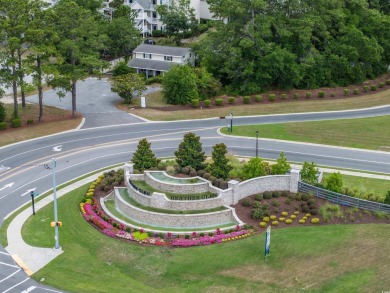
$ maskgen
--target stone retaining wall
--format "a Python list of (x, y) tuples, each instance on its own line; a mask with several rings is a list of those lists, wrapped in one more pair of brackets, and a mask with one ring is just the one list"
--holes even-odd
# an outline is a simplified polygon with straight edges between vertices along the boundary
[[(204, 181), (199, 183), (183, 184), (176, 184), (174, 183), (161, 181), (151, 175), (152, 171), (146, 171), (145, 174), (145, 182), (154, 188), (163, 192), (166, 192), (180, 194), (203, 193), (209, 191), (209, 187), (210, 181)], [(167, 177), (172, 177), (164, 172)], [(199, 177), (192, 177), (197, 178), (205, 180)], [(157, 171), (160, 172), (162, 171)]]
[(240, 224), (235, 218), (233, 209), (229, 208), (227, 210), (209, 213), (195, 214), (167, 214), (152, 212), (140, 209), (131, 205), (122, 198), (117, 188), (115, 190), (115, 203), (116, 207), (121, 213), (138, 222), (145, 224), (163, 227), (178, 228), (185, 228), (217, 226), (232, 222), (235, 223)]

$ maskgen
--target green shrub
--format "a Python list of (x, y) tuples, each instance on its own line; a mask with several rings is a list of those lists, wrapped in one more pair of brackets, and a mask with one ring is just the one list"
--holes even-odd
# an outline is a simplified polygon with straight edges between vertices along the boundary
[(281, 97), (282, 100), (286, 100), (287, 98), (287, 94), (282, 94)]
[(279, 225), (279, 222), (277, 221), (272, 221), (272, 225), (275, 226)]
[(336, 95), (336, 93), (335, 92), (331, 92), (330, 95), (331, 97), (335, 97)]
[(293, 93), (293, 99), (299, 99), (300, 98), (300, 94), (298, 93)]
[(390, 218), (390, 214), (386, 212), (381, 211), (377, 211), (373, 214), (375, 214), (376, 218), (381, 219), (388, 219)]
[(288, 212), (285, 211), (280, 214), (284, 217), (288, 216)]
[(296, 215), (290, 215), (291, 220), (292, 219), (296, 219)]
[(13, 128), (17, 128), (22, 126), (21, 125), (22, 123), (20, 118), (14, 118), (16, 119), (12, 119), (11, 122)]
[(363, 88), (364, 92), (368, 92), (369, 91), (369, 87), (367, 86), (363, 86)]
[(312, 93), (310, 92), (306, 92), (305, 97), (308, 99), (312, 97)]
[(311, 218), (311, 223), (316, 224), (318, 224), (320, 222), (319, 218), (313, 218), (312, 220)]
[(293, 222), (293, 220), (291, 219), (286, 219), (285, 222), (287, 224), (292, 224)]
[(268, 217), (264, 217), (263, 219), (263, 223), (264, 222), (268, 223), (270, 220), (270, 218)]
[(269, 94), (268, 99), (268, 100), (272, 102), (275, 101), (275, 96), (276, 98), (275, 94)]
[(243, 103), (246, 104), (250, 104), (250, 96), (244, 96), (243, 99)]
[(218, 106), (222, 106), (223, 104), (223, 99), (219, 98), (215, 99), (215, 105)]
[(371, 91), (376, 91), (377, 90), (377, 86), (375, 85), (371, 85)]
[(274, 191), (272, 194), (273, 197), (276, 198), (280, 197), (281, 196), (281, 192), (279, 191)]
[(8, 128), (8, 124), (5, 122), (0, 122), (0, 130), (4, 130)]
[(200, 103), (199, 100), (200, 99), (192, 99), (191, 102), (193, 108), (198, 108)]
[(230, 104), (234, 104), (235, 100), (235, 97), (228, 97), (228, 103)]
[(385, 84), (388, 85), (390, 85), (390, 79), (388, 80), (386, 80)]
[(250, 198), (246, 198), (242, 201), (242, 205), (245, 207), (250, 207), (252, 205), (251, 200)]
[(325, 94), (323, 91), (319, 91), (318, 93), (318, 97), (320, 98), (324, 98)]
[(254, 198), (256, 199), (254, 200), (261, 201), (263, 198), (263, 194), (256, 194)]
[(262, 95), (256, 95), (255, 97), (255, 101), (258, 102), (262, 102), (263, 98)]
[(203, 101), (204, 105), (204, 107), (208, 108), (209, 107), (211, 106), (211, 100), (207, 99)]
[(257, 209), (261, 207), (261, 202), (256, 200), (255, 201), (253, 207), (253, 208)]
[(359, 89), (354, 89), (353, 92), (354, 95), (359, 95)]
[(272, 193), (268, 191), (265, 191), (263, 194), (263, 198), (265, 199), (269, 199), (272, 198)]
[(300, 219), (298, 222), (301, 224), (305, 224), (305, 220), (304, 219)]
[(346, 88), (342, 91), (344, 92), (344, 96), (348, 96), (350, 91), (350, 90)]
[[(0, 104), (0, 122), (4, 122), (6, 119), (6, 111), (3, 103), (1, 101)], [(0, 92), (0, 99), (1, 97), (1, 90)]]
[(385, 84), (384, 82), (380, 82), (378, 86), (380, 87), (378, 88), (383, 88)]
[(272, 206), (277, 207), (281, 206), (280, 205), (280, 203), (278, 201), (274, 200), (271, 202)]
[(265, 222), (260, 222), (259, 225), (261, 228), (265, 228), (267, 225), (267, 223)]

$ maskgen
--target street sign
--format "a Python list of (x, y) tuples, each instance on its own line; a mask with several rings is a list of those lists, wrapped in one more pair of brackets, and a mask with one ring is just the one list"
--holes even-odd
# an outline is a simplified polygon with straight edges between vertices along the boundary
[(271, 230), (271, 226), (269, 226), (266, 231), (265, 249), (264, 254), (264, 261), (266, 258), (266, 256), (270, 254), (270, 242)]

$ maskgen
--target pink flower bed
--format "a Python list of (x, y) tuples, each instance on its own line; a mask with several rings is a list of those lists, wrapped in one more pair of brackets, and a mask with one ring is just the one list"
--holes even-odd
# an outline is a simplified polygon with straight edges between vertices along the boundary
[[(110, 237), (116, 237), (133, 241), (160, 246), (166, 246), (171, 245), (175, 247), (185, 247), (205, 245), (209, 245), (226, 241), (241, 239), (250, 235), (250, 233), (246, 230), (239, 230), (241, 229), (238, 225), (233, 233), (232, 232), (225, 234), (218, 228), (213, 236), (208, 235), (200, 236), (195, 232), (193, 232), (190, 239), (176, 238), (172, 239), (172, 232), (165, 233), (166, 241), (158, 237), (149, 237), (141, 241), (139, 241), (133, 237), (132, 233), (125, 231), (125, 226), (122, 224), (115, 224), (112, 218), (104, 220), (103, 218), (103, 213), (96, 205), (92, 206), (89, 202), (83, 205), (82, 215), (88, 222), (92, 223), (101, 230), (102, 233)], [(140, 229), (140, 233), (144, 233), (144, 229)]]
[(250, 235), (248, 231), (246, 230), (239, 230), (241, 231), (236, 231), (226, 234), (221, 233), (213, 236), (204, 236), (196, 238), (190, 239), (175, 239), (171, 242), (172, 246), (181, 247), (186, 247), (204, 245), (208, 245), (216, 243), (220, 243), (224, 241), (225, 240), (234, 240), (249, 236)]

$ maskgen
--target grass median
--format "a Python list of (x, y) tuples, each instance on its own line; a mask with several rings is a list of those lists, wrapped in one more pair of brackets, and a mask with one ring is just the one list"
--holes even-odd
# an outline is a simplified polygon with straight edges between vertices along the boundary
[[(88, 186), (84, 186), (60, 198), (58, 203), (59, 219), (64, 223), (60, 230), (60, 243), (65, 252), (32, 276), (38, 281), (45, 277), (45, 283), (70, 292), (236, 292), (295, 292), (299, 291), (312, 292), (379, 292), (390, 287), (390, 280), (386, 277), (390, 267), (390, 257), (388, 242), (390, 231), (387, 225), (337, 225), (276, 229), (272, 231), (271, 256), (264, 263), (263, 256), (264, 234), (256, 235), (242, 240), (216, 245), (178, 249), (144, 246), (107, 237), (93, 228), (81, 217), (78, 206), (83, 195)], [(23, 228), (24, 238), (28, 244), (52, 248), (54, 231), (49, 225), (53, 207), (51, 204), (38, 211), (36, 216), (30, 217)]]
[[(322, 121), (271, 124), (238, 126), (234, 126), (232, 135), (251, 137), (256, 137), (256, 131), (259, 131), (259, 137), (312, 143), (340, 146), (386, 151), (390, 151), (390, 129), (388, 126), (390, 122), (390, 116), (379, 117)], [(225, 134), (231, 134), (225, 126), (221, 131)]]

